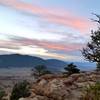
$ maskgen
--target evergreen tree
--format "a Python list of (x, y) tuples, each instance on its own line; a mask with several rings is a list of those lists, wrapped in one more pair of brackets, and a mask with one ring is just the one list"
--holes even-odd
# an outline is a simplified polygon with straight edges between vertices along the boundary
[(75, 73), (79, 73), (80, 71), (77, 67), (77, 66), (72, 63), (71, 63), (67, 65), (68, 66), (64, 68), (70, 76), (72, 74)]

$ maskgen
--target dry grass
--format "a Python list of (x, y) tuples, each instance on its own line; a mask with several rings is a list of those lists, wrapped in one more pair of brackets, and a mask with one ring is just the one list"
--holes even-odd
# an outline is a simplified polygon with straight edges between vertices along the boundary
[(94, 85), (89, 85), (89, 86), (85, 88), (85, 92), (83, 92), (83, 96), (82, 96), (81, 100), (100, 100), (100, 82), (98, 82)]

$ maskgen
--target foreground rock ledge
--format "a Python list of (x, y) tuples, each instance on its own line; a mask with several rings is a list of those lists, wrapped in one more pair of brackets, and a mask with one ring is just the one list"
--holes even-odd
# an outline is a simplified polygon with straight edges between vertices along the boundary
[(74, 74), (68, 77), (67, 77), (63, 75), (47, 75), (43, 76), (37, 81), (33, 84), (32, 85), (31, 92), (31, 96), (27, 98), (21, 98), (18, 100), (81, 100), (81, 95), (82, 97), (84, 87), (88, 86), (90, 84), (94, 84), (98, 81), (100, 81), (100, 72), (99, 72), (93, 71), (95, 72), (87, 72), (78, 74)]

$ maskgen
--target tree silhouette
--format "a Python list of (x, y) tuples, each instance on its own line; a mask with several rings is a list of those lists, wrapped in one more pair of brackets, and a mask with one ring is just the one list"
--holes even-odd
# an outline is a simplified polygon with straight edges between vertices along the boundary
[(79, 73), (80, 71), (77, 67), (77, 66), (72, 63), (71, 63), (67, 65), (68, 66), (64, 68), (68, 73), (70, 75), (74, 73)]
[[(97, 31), (91, 31), (91, 36), (90, 37), (91, 39), (87, 44), (85, 48), (83, 48), (82, 53), (86, 60), (90, 61), (91, 62), (96, 62), (97, 64), (97, 69), (100, 70), (100, 27), (99, 27)], [(95, 14), (93, 15), (97, 15), (95, 16), (99, 19), (97, 20), (92, 20), (98, 23), (100, 25), (100, 15)]]
[(51, 74), (51, 73), (47, 68), (45, 65), (39, 65), (35, 66), (32, 70), (32, 75), (36, 78), (37, 78), (43, 75), (47, 74)]

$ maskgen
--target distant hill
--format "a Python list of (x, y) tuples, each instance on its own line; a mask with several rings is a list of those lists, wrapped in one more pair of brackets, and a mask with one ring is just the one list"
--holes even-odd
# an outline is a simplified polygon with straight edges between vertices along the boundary
[[(7, 55), (0, 55), (0, 67), (20, 67), (18, 68), (23, 67), (33, 67), (37, 65), (41, 65), (41, 64), (45, 65), (50, 69), (54, 71), (56, 70), (57, 71), (61, 70), (66, 66), (68, 66), (66, 65), (72, 62), (69, 62), (65, 62), (60, 60), (54, 59), (49, 59), (45, 60), (41, 58), (33, 56), (26, 55), (14, 54), (11, 54)], [(81, 69), (83, 70), (87, 70), (94, 69), (95, 68), (95, 64), (94, 63), (84, 62), (80, 63), (82, 62), (73, 62), (74, 63)]]
[(61, 70), (65, 67), (67, 66), (67, 62), (61, 61), (62, 60), (53, 59), (50, 59), (46, 60), (46, 67), (47, 65), (50, 69), (59, 71), (60, 70)]
[(9, 55), (0, 55), (0, 67), (31, 67), (35, 66), (39, 64), (45, 64), (45, 60), (42, 59), (42, 58), (25, 55), (15, 54), (11, 54)]
[[(77, 65), (78, 68), (84, 71), (94, 70), (96, 68), (96, 64), (95, 63), (85, 62), (73, 62), (76, 66)], [(71, 63), (71, 62), (67, 62), (67, 64)]]

